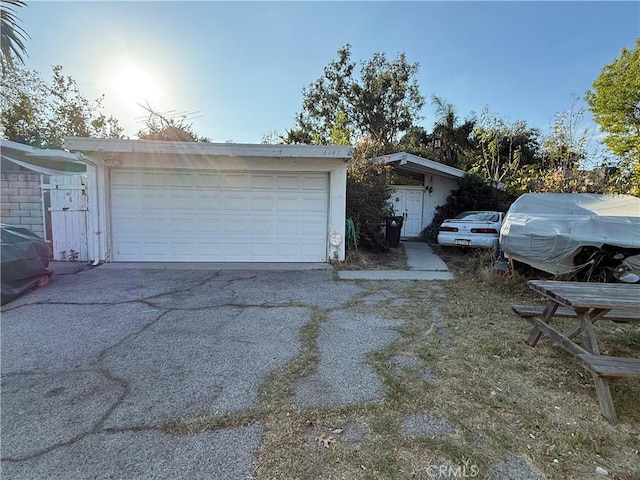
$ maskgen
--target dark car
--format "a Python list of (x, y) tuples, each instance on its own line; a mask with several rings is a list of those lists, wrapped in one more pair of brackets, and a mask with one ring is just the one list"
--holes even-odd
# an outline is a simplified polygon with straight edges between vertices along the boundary
[(49, 267), (52, 251), (48, 243), (31, 231), (22, 227), (4, 224), (0, 224), (1, 236), (0, 254), (1, 258), (1, 304), (3, 305), (13, 300), (25, 292), (36, 287), (52, 275), (52, 271)]

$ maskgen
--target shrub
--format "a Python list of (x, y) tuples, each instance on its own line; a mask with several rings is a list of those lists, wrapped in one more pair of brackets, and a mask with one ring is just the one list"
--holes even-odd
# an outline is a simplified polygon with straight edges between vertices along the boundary
[(374, 251), (387, 251), (388, 247), (378, 234), (379, 227), (384, 217), (392, 214), (388, 202), (394, 187), (389, 183), (390, 169), (388, 165), (373, 160), (377, 152), (375, 148), (361, 143), (357, 147), (348, 169), (347, 178), (346, 209), (346, 216), (353, 220), (357, 234), (357, 244), (363, 248)]

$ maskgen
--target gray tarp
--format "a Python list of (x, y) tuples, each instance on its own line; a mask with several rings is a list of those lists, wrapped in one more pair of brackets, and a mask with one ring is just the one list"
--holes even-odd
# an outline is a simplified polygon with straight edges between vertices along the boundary
[(48, 267), (51, 254), (51, 250), (48, 244), (42, 239), (29, 230), (22, 227), (0, 224), (1, 236), (0, 248), (2, 277), (1, 282), (1, 301), (2, 305), (16, 298), (24, 292), (35, 287), (42, 276), (51, 276), (52, 272)]
[(530, 260), (537, 263), (558, 264), (570, 258), (578, 252), (582, 246), (591, 246), (601, 248), (604, 244), (624, 248), (640, 248), (640, 198), (628, 195), (529, 193), (521, 196), (511, 206), (504, 220), (500, 235), (500, 247), (505, 254)]

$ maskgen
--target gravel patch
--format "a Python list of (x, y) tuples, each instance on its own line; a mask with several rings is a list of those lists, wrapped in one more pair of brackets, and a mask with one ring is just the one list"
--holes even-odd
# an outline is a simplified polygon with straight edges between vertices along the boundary
[(441, 437), (456, 434), (456, 429), (452, 424), (445, 420), (434, 417), (426, 413), (419, 413), (406, 417), (402, 424), (402, 428), (407, 434), (419, 437)]
[(426, 367), (422, 375), (422, 378), (427, 381), (431, 381), (435, 379), (435, 375), (432, 370), (428, 367)]
[(392, 369), (394, 373), (401, 373), (406, 370), (420, 366), (422, 362), (420, 358), (405, 356), (394, 356), (389, 359), (388, 363), (390, 364)]
[(353, 423), (349, 423), (343, 426), (343, 430), (340, 437), (343, 442), (348, 443), (358, 443), (363, 441), (368, 432), (367, 428), (361, 425)]
[(499, 480), (545, 480), (547, 477), (539, 475), (533, 471), (528, 463), (523, 458), (512, 456), (507, 456), (502, 460), (492, 465), (490, 469), (488, 478)]

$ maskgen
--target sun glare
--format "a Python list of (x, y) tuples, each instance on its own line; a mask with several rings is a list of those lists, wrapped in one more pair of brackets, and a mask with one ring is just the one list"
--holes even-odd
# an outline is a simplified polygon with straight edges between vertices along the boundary
[(114, 86), (121, 101), (129, 106), (148, 103), (156, 104), (161, 94), (159, 87), (152, 77), (143, 70), (136, 67), (127, 67), (119, 72), (114, 79)]

